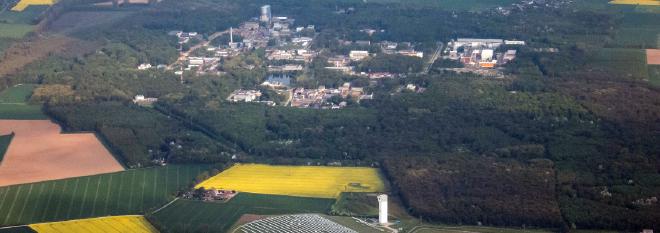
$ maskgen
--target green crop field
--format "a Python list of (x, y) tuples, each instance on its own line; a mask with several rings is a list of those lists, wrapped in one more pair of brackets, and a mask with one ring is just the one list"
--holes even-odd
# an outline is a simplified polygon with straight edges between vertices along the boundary
[(0, 119), (8, 119), (31, 120), (47, 119), (47, 117), (41, 110), (41, 105), (32, 105), (28, 103), (28, 100), (31, 95), (35, 85), (17, 85), (0, 92)]
[(28, 7), (23, 11), (19, 12), (13, 11), (5, 11), (0, 13), (0, 22), (8, 24), (36, 24), (39, 19), (41, 15), (49, 6), (43, 5), (33, 5)]
[(7, 150), (12, 138), (13, 138), (13, 135), (0, 135), (0, 163), (2, 162), (4, 155), (6, 151)]
[(605, 71), (605, 72), (619, 77), (642, 80), (643, 79), (648, 79), (649, 76), (646, 61), (646, 54), (644, 50), (638, 49), (625, 49), (603, 48), (605, 49), (600, 49), (593, 53), (590, 58), (590, 66), (597, 70)]
[(657, 87), (660, 87), (660, 65), (650, 65), (648, 66), (649, 70), (648, 72), (649, 74), (649, 83)]
[(23, 37), (34, 29), (34, 25), (22, 24), (12, 24), (0, 23), (0, 34), (2, 37), (9, 38), (21, 38)]
[(26, 85), (17, 85), (13, 87), (7, 89), (7, 90), (0, 92), (0, 103), (25, 103), (31, 95), (33, 91), (33, 89), (37, 86), (29, 84), (24, 84)]
[(151, 222), (162, 232), (227, 232), (243, 214), (249, 214), (272, 215), (302, 213), (324, 213), (328, 212), (330, 207), (336, 199), (310, 198), (270, 195), (265, 195), (245, 193), (241, 193), (226, 203), (215, 203), (185, 200), (178, 200), (171, 205), (150, 217)]
[(612, 45), (618, 47), (643, 48), (656, 48), (660, 47), (660, 27), (658, 27), (657, 22), (660, 21), (660, 14), (655, 13), (626, 13), (623, 18), (620, 26), (614, 31), (614, 41)]
[(29, 227), (27, 226), (23, 226), (21, 227), (4, 228), (0, 228), (0, 233), (37, 233)]
[(16, 225), (112, 215), (141, 214), (157, 208), (174, 198), (173, 194), (177, 191), (189, 187), (193, 179), (201, 172), (209, 168), (209, 165), (171, 165), (164, 167), (131, 170), (115, 173), (28, 184), (0, 187), (0, 226)]

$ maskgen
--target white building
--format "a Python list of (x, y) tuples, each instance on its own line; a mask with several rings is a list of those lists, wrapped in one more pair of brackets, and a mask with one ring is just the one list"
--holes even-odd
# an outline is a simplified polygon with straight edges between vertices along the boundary
[(145, 64), (141, 64), (136, 68), (139, 70), (144, 70), (152, 68), (152, 65), (147, 63), (143, 63)]
[(257, 100), (262, 95), (261, 91), (257, 90), (244, 90), (240, 89), (233, 92), (230, 95), (227, 99), (228, 101), (235, 102), (251, 102)]
[(494, 51), (495, 50), (489, 49), (485, 49), (481, 51), (481, 61), (489, 61), (493, 59)]
[(423, 58), (423, 52), (412, 50), (401, 50), (396, 52), (398, 53), (398, 54), (406, 56), (409, 56)]
[(504, 44), (504, 40), (502, 39), (489, 39), (469, 38), (458, 38), (453, 44), (454, 50), (457, 50), (458, 47), (467, 46), (475, 47), (496, 48)]
[(143, 95), (136, 95), (133, 100), (134, 103), (140, 105), (151, 105), (157, 101), (159, 99), (155, 98), (148, 98)]
[(349, 58), (354, 61), (357, 61), (362, 60), (370, 56), (368, 51), (355, 50), (351, 50), (349, 54)]
[(505, 40), (504, 43), (506, 45), (520, 45), (524, 46), (525, 45), (525, 41), (521, 41), (509, 40)]

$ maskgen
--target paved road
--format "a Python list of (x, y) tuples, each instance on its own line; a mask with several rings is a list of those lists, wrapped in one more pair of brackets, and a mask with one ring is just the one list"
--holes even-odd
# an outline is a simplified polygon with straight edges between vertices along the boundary
[(189, 50), (185, 52), (181, 52), (179, 57), (178, 60), (168, 66), (167, 69), (172, 69), (173, 66), (188, 59), (190, 53), (202, 47), (210, 45), (211, 42), (215, 39), (225, 34), (229, 33), (229, 30), (227, 30), (220, 32), (216, 32), (208, 37), (208, 40), (204, 41), (204, 40), (190, 48)]

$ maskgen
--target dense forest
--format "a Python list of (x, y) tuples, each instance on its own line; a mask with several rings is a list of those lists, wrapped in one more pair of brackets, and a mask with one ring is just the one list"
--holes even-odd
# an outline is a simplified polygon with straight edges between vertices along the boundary
[[(660, 96), (660, 90), (647, 82), (649, 74), (641, 48), (654, 47), (646, 40), (632, 40), (622, 35), (635, 29), (646, 30), (660, 20), (657, 14), (639, 13), (629, 9), (599, 11), (570, 7), (516, 10), (504, 15), (495, 11), (473, 12), (346, 0), (331, 2), (319, 0), (253, 0), (243, 1), (215, 0), (167, 1), (152, 7), (132, 9), (98, 9), (81, 4), (82, 0), (65, 2), (76, 10), (108, 12), (119, 11), (138, 11), (110, 27), (91, 28), (75, 34), (78, 39), (97, 42), (99, 46), (94, 52), (74, 55), (53, 54), (4, 79), (1, 87), (25, 82), (39, 84), (30, 101), (44, 104), (46, 113), (61, 124), (66, 131), (95, 131), (128, 167), (152, 166), (158, 158), (173, 163), (242, 161), (290, 164), (341, 162), (346, 165), (381, 165), (410, 211), (425, 220), (448, 223), (545, 227), (560, 229), (616, 229), (633, 231), (660, 227), (660, 205), (652, 200), (660, 195)], [(244, 64), (262, 64), (265, 51), (253, 51), (223, 63), (223, 76), (205, 75), (187, 78), (184, 84), (173, 73), (157, 69), (142, 71), (134, 68), (140, 63), (167, 64), (177, 59), (176, 38), (166, 36), (169, 30), (198, 31), (206, 36), (256, 16), (261, 4), (271, 4), (276, 14), (294, 17), (299, 25), (315, 24), (320, 33), (312, 46), (326, 51), (309, 66), (309, 75), (298, 76), (293, 83), (310, 89), (320, 86), (335, 87), (348, 82), (374, 93), (374, 100), (352, 101), (346, 109), (328, 111), (229, 103), (224, 99), (236, 88), (255, 88), (266, 76), (265, 68), (245, 69)], [(437, 41), (446, 42), (457, 37), (499, 38), (526, 40), (529, 46), (518, 49), (518, 58), (505, 67), (506, 79), (494, 79), (442, 71), (438, 68), (461, 65), (438, 59), (428, 75), (418, 74), (424, 60), (393, 55), (377, 56), (356, 64), (359, 71), (382, 71), (411, 74), (404, 78), (377, 82), (324, 69), (327, 57), (356, 48), (338, 44), (336, 39), (353, 40), (416, 42), (428, 54), (434, 49)], [(152, 109), (134, 105), (130, 100), (137, 94), (160, 98)], [(427, 89), (422, 93), (397, 91), (408, 83)], [(383, 29), (370, 36), (358, 31), (365, 28)], [(347, 13), (336, 13), (337, 9), (354, 8)]]

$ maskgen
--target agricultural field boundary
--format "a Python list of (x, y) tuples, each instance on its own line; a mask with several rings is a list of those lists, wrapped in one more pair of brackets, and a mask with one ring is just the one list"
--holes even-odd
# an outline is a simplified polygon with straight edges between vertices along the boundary
[(254, 164), (237, 164), (223, 172), (197, 185), (196, 188), (211, 188), (233, 190), (252, 193), (305, 197), (328, 198), (336, 199), (341, 192), (385, 192), (386, 188), (384, 180), (378, 169), (366, 167), (338, 167), (316, 166), (289, 166)]
[(27, 184), (0, 187), (0, 226), (6, 226), (23, 225), (32, 223), (47, 222), (115, 215), (137, 214), (148, 213), (173, 199), (177, 191), (187, 189), (198, 174), (210, 168), (210, 165), (203, 165), (170, 165), (163, 167), (158, 167), (128, 170), (114, 173)]

